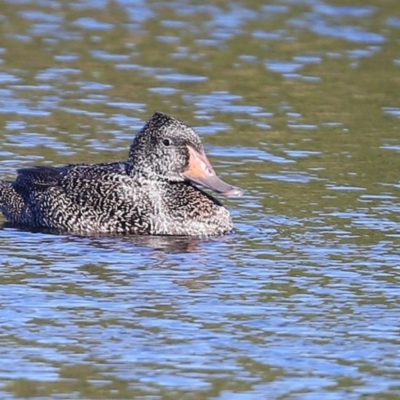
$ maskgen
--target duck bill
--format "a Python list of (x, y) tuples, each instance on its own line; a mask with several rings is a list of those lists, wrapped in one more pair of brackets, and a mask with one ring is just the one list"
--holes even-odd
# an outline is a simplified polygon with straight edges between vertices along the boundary
[(188, 145), (189, 155), (189, 161), (187, 170), (183, 174), (188, 180), (201, 185), (216, 192), (226, 196), (239, 196), (242, 194), (242, 190), (226, 183), (218, 178), (209, 161), (205, 155), (201, 154)]

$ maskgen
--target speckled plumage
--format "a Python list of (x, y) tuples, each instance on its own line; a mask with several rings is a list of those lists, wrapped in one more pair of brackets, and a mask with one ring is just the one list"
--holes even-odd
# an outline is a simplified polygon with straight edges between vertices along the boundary
[(0, 208), (9, 223), (20, 225), (51, 228), (63, 231), (93, 233), (127, 233), (136, 234), (207, 236), (226, 234), (234, 227), (229, 212), (215, 199), (192, 184), (188, 178), (211, 188), (223, 194), (240, 194), (239, 190), (228, 185), (218, 179), (207, 160), (200, 139), (192, 129), (175, 119), (160, 113), (155, 113), (133, 140), (127, 161), (101, 164), (80, 164), (57, 167), (46, 167), (42, 166), (20, 169), (14, 182), (0, 181)]

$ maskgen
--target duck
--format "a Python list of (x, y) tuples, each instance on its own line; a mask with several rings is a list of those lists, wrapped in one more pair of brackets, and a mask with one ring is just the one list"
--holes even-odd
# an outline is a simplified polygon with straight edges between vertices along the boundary
[(231, 215), (221, 202), (197, 186), (202, 186), (224, 196), (241, 196), (242, 190), (225, 182), (218, 177), (204, 151), (203, 144), (193, 128), (174, 118), (157, 111), (148, 120), (132, 141), (126, 161), (95, 163), (68, 164), (63, 166), (35, 166), (18, 169), (16, 179), (12, 181), (0, 180), (0, 209), (8, 224), (33, 228), (44, 228), (61, 231), (89, 234), (99, 233), (146, 235), (201, 236), (219, 236), (232, 232), (233, 226)]

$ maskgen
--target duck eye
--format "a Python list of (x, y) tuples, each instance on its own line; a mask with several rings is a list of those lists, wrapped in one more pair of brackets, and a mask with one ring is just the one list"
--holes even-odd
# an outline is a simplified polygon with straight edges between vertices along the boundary
[(167, 139), (163, 139), (162, 143), (166, 146), (167, 146), (167, 147), (171, 145), (171, 140), (166, 138)]

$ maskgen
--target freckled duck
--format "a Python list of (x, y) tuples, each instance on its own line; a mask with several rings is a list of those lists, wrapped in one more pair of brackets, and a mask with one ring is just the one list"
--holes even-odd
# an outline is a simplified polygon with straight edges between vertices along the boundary
[(43, 227), (64, 231), (88, 233), (123, 233), (157, 235), (211, 236), (225, 234), (232, 230), (233, 226), (229, 211), (217, 200), (192, 184), (199, 184), (225, 196), (240, 195), (241, 190), (227, 184), (218, 178), (206, 156), (201, 142), (194, 130), (178, 120), (161, 113), (155, 113), (134, 139), (126, 161), (96, 164), (79, 164), (56, 167), (39, 166), (19, 169), (15, 182), (0, 181), (0, 209), (9, 223), (33, 227)]

